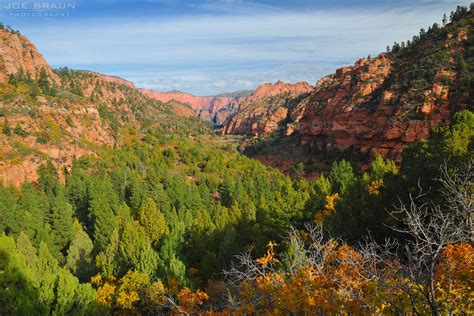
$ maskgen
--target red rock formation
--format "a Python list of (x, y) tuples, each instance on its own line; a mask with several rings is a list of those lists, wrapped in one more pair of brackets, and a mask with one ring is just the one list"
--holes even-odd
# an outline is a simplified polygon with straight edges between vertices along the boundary
[[(357, 150), (372, 157), (379, 155), (401, 162), (403, 149), (406, 144), (423, 140), (428, 138), (432, 129), (441, 124), (448, 124), (452, 114), (456, 111), (466, 108), (472, 108), (473, 90), (470, 84), (468, 72), (473, 70), (466, 62), (472, 59), (472, 39), (474, 27), (474, 17), (472, 10), (461, 23), (448, 25), (446, 29), (429, 32), (408, 46), (388, 54), (381, 54), (375, 58), (362, 58), (352, 66), (338, 69), (334, 74), (320, 79), (308, 97), (301, 100), (297, 105), (290, 108), (285, 118), (286, 128), (277, 139), (264, 139), (264, 146), (252, 146), (248, 151), (255, 158), (285, 171), (297, 162), (305, 162), (311, 160), (313, 170), (321, 170), (327, 167), (322, 164), (325, 157), (320, 157), (321, 150), (295, 152), (297, 148), (291, 146), (296, 142), (302, 143), (301, 149), (309, 145), (312, 149), (321, 149), (342, 151), (348, 149), (358, 160), (367, 156), (358, 154)], [(273, 117), (272, 123), (280, 120), (285, 114), (276, 104), (275, 100), (250, 107), (247, 100), (242, 103), (241, 108), (224, 129), (224, 133), (239, 133), (260, 135), (274, 129), (274, 124), (268, 125), (267, 120)], [(299, 132), (295, 137), (285, 137)]]
[(177, 91), (167, 92), (159, 92), (147, 90), (145, 89), (141, 89), (142, 93), (156, 100), (166, 103), (170, 101), (177, 101), (184, 104), (187, 104), (196, 111), (204, 109), (208, 109), (211, 101), (214, 97), (207, 97), (195, 96), (191, 94)]
[[(104, 75), (89, 71), (72, 71), (61, 79), (54, 73), (41, 55), (27, 39), (0, 29), (0, 109), (3, 114), (0, 120), (0, 124), (8, 124), (10, 128), (21, 127), (23, 133), (19, 135), (15, 133), (0, 133), (0, 182), (20, 186), (23, 181), (34, 182), (38, 179), (37, 167), (49, 160), (60, 170), (71, 167), (73, 160), (86, 154), (95, 155), (102, 146), (110, 147), (127, 141), (127, 134), (122, 135), (115, 130), (121, 126), (136, 126), (138, 131), (144, 119), (151, 121), (151, 127), (159, 126), (161, 120), (170, 129), (174, 129), (175, 114), (186, 116), (195, 115), (193, 110), (186, 105), (174, 101), (167, 105), (162, 105), (141, 93), (132, 83), (120, 78)], [(24, 82), (17, 85), (8, 84), (8, 76), (23, 70), (35, 78), (43, 68), (48, 72), (52, 80), (56, 82), (59, 89), (68, 91), (68, 97), (63, 97), (61, 93), (56, 96), (42, 96), (30, 97), (28, 84)], [(170, 113), (169, 108), (176, 113)]]
[(386, 81), (392, 69), (392, 61), (384, 54), (380, 54), (377, 58), (365, 59), (360, 59), (351, 67), (345, 67), (337, 70), (335, 75), (325, 77), (319, 80), (309, 99), (304, 115), (300, 122), (300, 130), (303, 145), (308, 144), (314, 148), (321, 148), (343, 150), (353, 147), (357, 148), (362, 152), (370, 153), (372, 157), (379, 154), (400, 163), (402, 150), (405, 144), (428, 138), (430, 132), (435, 126), (448, 121), (454, 108), (448, 101), (449, 87), (439, 82), (439, 78), (448, 75), (452, 78), (453, 74), (442, 70), (435, 77), (430, 90), (424, 91), (424, 102), (417, 104), (406, 103), (409, 106), (398, 106), (407, 100), (406, 94), (399, 91), (395, 91), (391, 84), (386, 85)]
[(242, 96), (228, 97), (218, 97), (213, 98), (210, 103), (209, 107), (207, 111), (202, 111), (200, 117), (205, 118), (201, 115), (208, 115), (211, 122), (215, 125), (221, 125), (225, 122), (229, 115), (234, 109), (238, 107), (241, 102), (246, 98)]
[(258, 87), (256, 91), (242, 101), (239, 106), (229, 118), (226, 122), (222, 132), (224, 134), (241, 134), (257, 136), (269, 134), (277, 130), (283, 122), (294, 123), (301, 117), (304, 96), (310, 92), (312, 88), (307, 82), (301, 82), (294, 84), (279, 81), (274, 84), (270, 83), (265, 83)]
[(41, 69), (45, 69), (53, 81), (59, 82), (59, 79), (43, 57), (37, 50), (35, 46), (24, 36), (13, 33), (4, 29), (0, 29), (0, 82), (7, 82), (9, 74), (17, 74), (22, 69), (33, 78), (39, 76)]
[[(65, 103), (61, 106), (50, 104), (47, 99), (39, 97), (36, 102), (37, 112), (35, 117), (25, 114), (7, 115), (8, 124), (13, 128), (18, 125), (30, 135), (26, 137), (13, 134), (9, 135), (0, 134), (0, 182), (12, 184), (19, 187), (23, 181), (34, 182), (38, 179), (37, 168), (47, 160), (51, 160), (58, 170), (63, 167), (70, 168), (74, 157), (78, 158), (85, 154), (94, 154), (94, 149), (102, 145), (111, 146), (114, 142), (112, 132), (104, 123), (94, 105), (88, 105), (77, 103)], [(39, 139), (47, 134), (47, 141)], [(0, 102), (0, 108), (7, 106)], [(18, 105), (8, 105), (10, 109)]]
[(187, 117), (192, 117), (196, 115), (195, 111), (189, 106), (186, 104), (184, 104), (173, 100), (168, 102), (172, 107), (174, 112), (175, 113), (180, 116)]

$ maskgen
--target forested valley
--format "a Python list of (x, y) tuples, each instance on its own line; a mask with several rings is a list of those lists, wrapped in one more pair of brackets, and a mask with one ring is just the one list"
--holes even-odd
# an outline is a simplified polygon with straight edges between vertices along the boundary
[[(304, 166), (296, 165), (288, 175), (240, 153), (235, 144), (200, 120), (176, 115), (171, 106), (146, 98), (131, 88), (109, 83), (98, 83), (94, 74), (66, 69), (57, 69), (51, 74), (44, 70), (35, 78), (23, 72), (11, 76), (0, 87), (2, 135), (13, 148), (10, 154), (2, 154), (2, 160), (12, 164), (30, 157), (39, 163), (37, 181), (24, 181), (18, 186), (7, 183), (0, 185), (0, 315), (139, 315), (172, 314), (176, 315), (285, 314), (352, 314), (466, 315), (473, 312), (473, 184), (474, 114), (471, 102), (453, 112), (449, 123), (433, 128), (428, 139), (405, 145), (401, 165), (379, 155), (371, 159), (365, 172), (348, 159), (328, 159), (327, 170), (312, 178), (306, 177)], [(33, 136), (40, 145), (64, 147), (66, 143), (84, 154), (73, 158), (69, 168), (47, 158), (25, 140)], [(91, 130), (94, 111), (85, 112), (82, 121), (70, 112), (87, 104), (97, 104), (97, 116), (105, 127), (94, 134), (97, 139), (111, 142), (111, 146), (69, 133), (79, 126)], [(474, 78), (472, 42), (461, 57), (463, 77), (453, 83), (470, 95)], [(467, 27), (472, 36), (472, 9), (457, 8), (449, 28)], [(16, 115), (23, 115), (33, 122), (41, 122), (39, 130), (29, 129), (15, 120)], [(53, 114), (40, 112), (47, 106), (67, 109)], [(123, 95), (123, 100), (107, 100), (110, 91)], [(408, 48), (395, 47), (395, 55)]]

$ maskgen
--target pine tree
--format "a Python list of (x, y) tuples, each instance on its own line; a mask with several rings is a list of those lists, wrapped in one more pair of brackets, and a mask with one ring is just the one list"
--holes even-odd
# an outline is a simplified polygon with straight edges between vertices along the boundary
[(336, 192), (338, 192), (342, 195), (346, 193), (356, 180), (353, 170), (352, 166), (349, 161), (344, 160), (339, 161), (341, 162), (334, 162), (332, 166), (330, 177), (332, 183)]
[(4, 135), (9, 136), (11, 135), (11, 128), (8, 122), (8, 120), (6, 117), (2, 126), (2, 131)]
[(36, 250), (32, 244), (31, 244), (30, 240), (27, 235), (23, 232), (21, 232), (17, 240), (17, 247), (20, 252), (24, 255), (27, 262), (33, 262), (36, 256)]
[(52, 231), (55, 237), (55, 243), (59, 251), (64, 250), (68, 246), (70, 242), (72, 237), (73, 221), (73, 211), (72, 207), (68, 202), (64, 194), (62, 192), (54, 198), (51, 208), (52, 218)]
[(397, 174), (398, 170), (396, 165), (394, 161), (390, 160), (384, 160), (382, 156), (378, 155), (377, 156), (371, 163), (370, 166), (370, 175), (372, 179), (381, 179), (383, 178), (385, 174), (389, 173), (390, 174)]
[(124, 223), (120, 233), (120, 241), (118, 245), (119, 256), (122, 258), (125, 265), (121, 268), (123, 272), (129, 269), (133, 269), (141, 272), (153, 277), (156, 272), (158, 261), (157, 255), (153, 250), (143, 227), (136, 221)]
[(50, 160), (46, 164), (42, 164), (38, 169), (38, 176), (39, 174), (38, 185), (39, 189), (47, 195), (51, 200), (53, 196), (55, 196), (57, 191), (59, 187), (59, 175), (56, 169)]
[(56, 292), (56, 274), (59, 269), (58, 261), (54, 258), (49, 249), (46, 243), (40, 242), (39, 246), (38, 253), (36, 260), (32, 264), (32, 270), (34, 274), (35, 283), (38, 287), (40, 291), (39, 302), (49, 309), (48, 315), (53, 308), (56, 297), (55, 290)]
[(93, 245), (92, 241), (82, 227), (78, 220), (74, 220), (73, 227), (72, 241), (69, 247), (67, 254), (65, 267), (75, 275), (81, 280), (85, 281), (89, 279), (91, 275), (93, 270), (92, 263), (93, 265), (92, 257)]
[(40, 72), (40, 74), (38, 80), (38, 84), (44, 94), (49, 95), (50, 95), (50, 87), (49, 76), (45, 68), (43, 67)]
[(28, 134), (21, 126), (18, 122), (13, 130), (13, 133), (23, 137), (27, 136)]
[(38, 300), (38, 290), (33, 283), (31, 279), (31, 274), (27, 266), (25, 257), (21, 252), (17, 250), (13, 237), (7, 237), (4, 233), (0, 233), (0, 282), (0, 315), (23, 315), (46, 314), (47, 312)]
[(94, 197), (90, 202), (89, 213), (89, 219), (93, 226), (93, 231), (94, 243), (98, 251), (105, 249), (109, 241), (111, 235), (114, 229), (118, 225), (113, 211), (110, 205), (105, 196), (99, 196)]
[(117, 221), (115, 211), (119, 207), (118, 202), (118, 198), (109, 179), (101, 179), (97, 177), (93, 177), (89, 180), (88, 187), (88, 230), (91, 234), (97, 251), (101, 251), (107, 246), (110, 237), (112, 233), (117, 226)]
[(139, 220), (141, 224), (145, 229), (147, 235), (154, 246), (157, 247), (161, 239), (168, 231), (168, 227), (163, 214), (157, 208), (155, 203), (153, 199), (147, 198), (142, 206), (139, 211)]

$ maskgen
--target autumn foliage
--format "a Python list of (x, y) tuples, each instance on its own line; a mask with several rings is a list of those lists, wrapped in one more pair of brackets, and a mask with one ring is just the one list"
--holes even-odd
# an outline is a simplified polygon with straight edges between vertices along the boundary
[(160, 280), (151, 282), (146, 274), (134, 271), (130, 271), (119, 280), (112, 276), (104, 279), (99, 275), (92, 277), (91, 281), (97, 288), (97, 301), (103, 309), (119, 314), (125, 315), (143, 312), (152, 313), (161, 313), (165, 312), (178, 315), (185, 313), (192, 313), (197, 311), (209, 297), (205, 292), (198, 290), (194, 292), (185, 286), (174, 296), (163, 284)]
[[(290, 314), (357, 314), (377, 314), (410, 313), (414, 310), (430, 313), (428, 307), (414, 295), (419, 289), (419, 284), (409, 282), (403, 276), (396, 260), (379, 267), (380, 275), (374, 275), (374, 261), (368, 261), (364, 254), (345, 244), (330, 239), (320, 250), (319, 256), (321, 261), (316, 264), (311, 264), (292, 271), (282, 262), (276, 258), (270, 247), (264, 258), (257, 259), (252, 269), (258, 269), (262, 273), (255, 277), (245, 280), (239, 284), (239, 300), (240, 304), (236, 310), (237, 314), (267, 314), (271, 315)], [(457, 313), (473, 310), (471, 293), (473, 284), (474, 247), (467, 244), (448, 245), (444, 251), (436, 273), (436, 290), (442, 303), (441, 310)]]

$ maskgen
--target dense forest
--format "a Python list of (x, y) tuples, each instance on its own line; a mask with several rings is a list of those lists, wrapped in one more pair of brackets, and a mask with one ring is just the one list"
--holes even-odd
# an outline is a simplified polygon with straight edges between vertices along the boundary
[[(171, 116), (157, 129), (140, 106), (136, 106), (136, 120), (145, 121), (139, 130), (104, 107), (100, 115), (110, 123), (117, 140), (114, 146), (96, 148), (97, 153), (75, 158), (71, 169), (58, 169), (51, 162), (40, 165), (38, 182), (24, 182), (20, 188), (5, 184), (0, 186), (0, 315), (187, 314), (410, 314), (470, 314), (474, 309), (472, 300), (474, 252), (472, 230), (473, 193), (474, 113), (467, 108), (454, 114), (450, 124), (434, 128), (429, 139), (405, 147), (401, 166), (378, 156), (371, 162), (367, 172), (358, 172), (349, 160), (333, 160), (329, 171), (312, 180), (304, 178), (304, 168), (294, 168), (290, 176), (239, 153), (235, 146), (196, 120), (180, 118), (170, 127)], [(55, 98), (83, 98), (79, 79), (90, 79), (87, 74), (59, 68), (56, 72), (62, 79), (63, 86), (50, 86), (44, 72), (37, 80), (20, 75), (10, 77), (9, 86), (25, 85), (25, 93)], [(22, 136), (23, 130), (3, 123), (3, 134)], [(464, 91), (472, 80), (472, 64), (462, 80)], [(129, 94), (130, 103), (139, 101), (130, 89), (120, 88)], [(451, 18), (461, 18), (467, 9), (458, 9)], [(397, 43), (390, 54), (403, 54)], [(89, 97), (89, 102), (100, 102), (100, 95)], [(165, 105), (152, 103), (163, 111)]]

